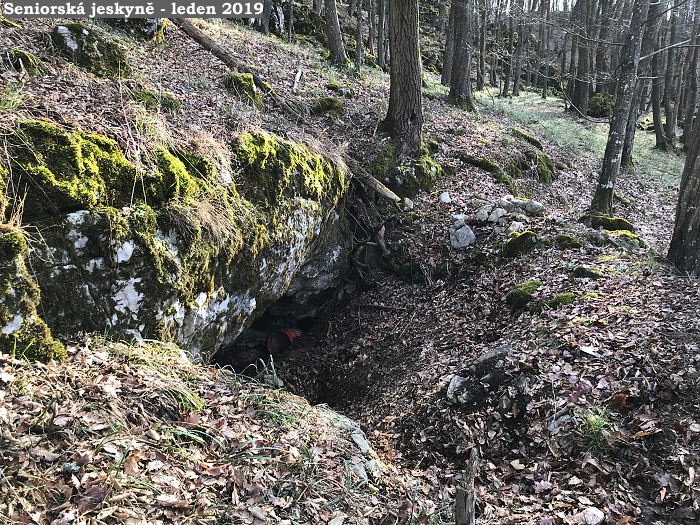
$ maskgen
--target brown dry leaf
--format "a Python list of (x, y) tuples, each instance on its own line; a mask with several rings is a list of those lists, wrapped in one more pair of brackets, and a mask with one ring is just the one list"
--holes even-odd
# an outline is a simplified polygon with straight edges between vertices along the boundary
[(140, 459), (139, 456), (132, 454), (127, 457), (124, 462), (124, 473), (129, 476), (136, 476), (140, 472), (139, 463)]
[(86, 489), (83, 493), (78, 496), (77, 507), (79, 514), (82, 514), (97, 507), (110, 493), (112, 489), (109, 487), (102, 487), (96, 484)]
[(156, 502), (158, 506), (172, 508), (188, 508), (189, 506), (188, 502), (173, 495), (165, 494), (161, 494), (156, 497)]

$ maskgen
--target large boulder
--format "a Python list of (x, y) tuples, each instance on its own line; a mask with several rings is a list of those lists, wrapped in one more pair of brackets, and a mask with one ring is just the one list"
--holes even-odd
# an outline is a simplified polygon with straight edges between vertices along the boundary
[(155, 43), (162, 43), (164, 39), (165, 27), (166, 29), (165, 19), (161, 18), (110, 18), (101, 20), (105, 23), (122, 30), (131, 36), (138, 39)]
[(69, 23), (55, 26), (51, 33), (51, 40), (58, 55), (89, 72), (101, 77), (125, 77), (130, 75), (131, 70), (125, 54), (120, 46), (109, 40), (94, 27), (88, 27), (80, 23)]
[[(308, 299), (301, 290), (289, 287), (302, 268), (307, 272), (299, 278), (315, 281), (316, 289), (335, 286), (337, 278), (322, 279), (325, 269), (307, 264), (320, 248), (316, 243), (329, 218), (338, 221), (335, 208), (347, 188), (344, 174), (336, 165), (299, 144), (262, 133), (240, 135), (231, 143), (231, 163), (239, 175), (236, 186), (218, 173), (212, 162), (192, 152), (158, 149), (154, 155), (156, 162), (146, 170), (138, 169), (125, 158), (112, 140), (76, 130), (67, 131), (46, 122), (25, 122), (19, 125), (10, 155), (13, 176), (28, 182), (26, 202), (33, 204), (25, 218), (42, 231), (41, 240), (33, 245), (30, 260), (42, 293), (41, 310), (50, 327), (60, 332), (97, 331), (121, 338), (174, 340), (194, 357), (207, 361), (218, 349), (228, 347), (253, 320), (288, 291), (301, 301)], [(347, 241), (341, 238), (324, 242), (328, 252)]]

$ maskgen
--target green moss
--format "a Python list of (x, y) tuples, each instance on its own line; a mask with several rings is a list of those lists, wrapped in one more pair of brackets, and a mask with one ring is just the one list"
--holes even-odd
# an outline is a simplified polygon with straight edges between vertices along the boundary
[(22, 29), (21, 25), (6, 18), (1, 14), (0, 15), (0, 26), (17, 29)]
[(85, 133), (79, 130), (67, 131), (53, 124), (42, 121), (19, 122), (16, 132), (7, 143), (11, 145), (8, 150), (13, 175), (19, 180), (29, 181), (25, 205), (25, 218), (32, 219), (80, 209), (94, 209), (101, 206), (121, 207), (141, 202), (159, 206), (173, 199), (187, 200), (206, 190), (207, 185), (216, 181), (216, 170), (211, 162), (199, 155), (185, 151), (172, 152), (164, 148), (157, 149), (155, 153), (157, 168), (139, 172), (123, 155), (114, 141), (98, 135)]
[(511, 128), (513, 135), (518, 138), (525, 141), (534, 146), (539, 150), (542, 150), (543, 148), (541, 141), (531, 135), (530, 135), (519, 129), (515, 128)]
[(526, 151), (525, 154), (527, 161), (534, 165), (538, 178), (542, 182), (546, 184), (551, 184), (557, 177), (557, 172), (551, 159), (543, 151)]
[(31, 53), (18, 48), (14, 48), (5, 52), (0, 55), (0, 63), (4, 64), (17, 71), (25, 71), (32, 76), (46, 74), (47, 69), (44, 63), (37, 57)]
[(531, 309), (534, 311), (540, 311), (545, 308), (553, 309), (557, 309), (562, 306), (568, 305), (574, 303), (577, 299), (577, 295), (573, 292), (564, 292), (556, 295), (552, 298), (548, 300), (539, 302), (537, 304), (533, 305)]
[(263, 110), (265, 106), (261, 95), (254, 81), (253, 75), (249, 73), (230, 73), (226, 75), (225, 74), (223, 82), (225, 87), (237, 93), (238, 97), (247, 102), (261, 110)]
[(555, 237), (556, 242), (560, 248), (565, 249), (579, 249), (582, 245), (581, 241), (577, 238), (567, 234), (560, 234)]
[(330, 81), (326, 84), (326, 88), (339, 94), (346, 98), (353, 98), (355, 94), (353, 89), (349, 86), (341, 85), (334, 81)]
[(131, 68), (121, 47), (114, 42), (108, 41), (97, 33), (93, 26), (89, 27), (79, 23), (71, 23), (55, 26), (51, 33), (51, 39), (57, 54), (87, 71), (101, 77), (115, 78), (120, 77), (128, 77), (131, 73)]
[(490, 173), (494, 177), (496, 181), (506, 186), (513, 195), (517, 197), (517, 188), (513, 179), (503, 171), (503, 169), (495, 162), (483, 157), (477, 157), (464, 153), (460, 155), (460, 159), (465, 162), (480, 168)]
[(296, 197), (302, 197), (333, 206), (345, 191), (346, 181), (344, 174), (337, 166), (327, 159), (310, 151), (303, 145), (295, 143), (261, 132), (241, 134), (232, 144), (233, 156), (234, 161), (245, 174), (245, 179), (240, 188), (248, 199), (268, 211), (275, 211), (284, 200)]
[(441, 173), (441, 166), (431, 158), (426, 147), (422, 147), (422, 154), (414, 164), (397, 165), (396, 158), (396, 144), (392, 139), (387, 145), (373, 160), (368, 167), (368, 172), (401, 197), (412, 197), (422, 190), (429, 190)]
[(313, 107), (313, 112), (316, 114), (322, 114), (327, 113), (336, 118), (342, 117), (344, 110), (344, 103), (340, 98), (334, 97), (324, 97), (318, 100), (317, 100)]
[(624, 230), (634, 232), (634, 228), (628, 220), (620, 217), (611, 217), (598, 212), (588, 211), (578, 221), (593, 229), (603, 229), (611, 231), (620, 231)]
[(175, 112), (179, 111), (181, 108), (181, 103), (174, 95), (164, 90), (159, 92), (155, 92), (147, 89), (136, 89), (131, 92), (132, 99), (140, 103), (148, 109), (157, 109), (161, 108), (168, 111)]
[(538, 280), (530, 280), (517, 284), (506, 296), (506, 302), (513, 313), (523, 310), (532, 299), (534, 293), (542, 286), (542, 282)]
[(37, 307), (40, 298), (38, 286), (28, 270), (25, 261), (29, 251), (26, 239), (20, 231), (4, 227), (0, 233), (0, 353), (13, 354), (17, 357), (46, 362), (52, 359), (63, 359), (66, 354), (64, 346), (53, 338), (46, 324), (38, 314)]
[(623, 247), (636, 248), (642, 248), (646, 246), (645, 241), (638, 235), (631, 232), (627, 230), (618, 230), (616, 231), (610, 231), (609, 234), (612, 239), (617, 242), (618, 245), (622, 245)]
[(13, 175), (19, 180), (29, 181), (24, 209), (27, 217), (43, 216), (85, 207), (91, 207), (110, 201), (125, 203), (129, 202), (137, 175), (136, 167), (125, 159), (114, 141), (97, 135), (87, 134), (80, 131), (66, 131), (56, 125), (42, 121), (25, 121), (19, 123), (15, 134), (9, 141), (8, 155)]
[(593, 292), (589, 292), (579, 297), (579, 302), (583, 302), (589, 299), (595, 299), (599, 297), (598, 293)]
[(537, 235), (533, 231), (527, 230), (520, 233), (515, 233), (503, 244), (501, 251), (501, 257), (512, 258), (533, 251), (537, 245), (538, 241)]
[(613, 96), (609, 93), (602, 92), (604, 93), (596, 93), (590, 98), (588, 108), (588, 115), (595, 117), (610, 117), (615, 106), (615, 102)]

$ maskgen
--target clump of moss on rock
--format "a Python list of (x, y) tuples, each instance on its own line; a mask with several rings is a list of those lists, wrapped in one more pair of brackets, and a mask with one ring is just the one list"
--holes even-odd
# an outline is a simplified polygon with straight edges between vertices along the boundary
[(341, 118), (344, 112), (344, 103), (340, 98), (334, 97), (324, 97), (318, 100), (317, 100), (313, 107), (313, 112), (316, 114), (328, 114), (335, 118)]
[(98, 34), (96, 30), (79, 23), (70, 23), (55, 26), (51, 33), (51, 39), (57, 54), (87, 71), (101, 77), (113, 78), (130, 76), (132, 70), (124, 52), (120, 46)]
[(246, 180), (241, 182), (240, 189), (248, 199), (269, 211), (277, 209), (282, 200), (297, 197), (306, 197), (322, 203), (336, 204), (347, 184), (344, 174), (340, 168), (321, 155), (313, 153), (304, 145), (288, 141), (262, 132), (241, 134), (232, 144), (234, 162), (246, 173)]
[(565, 292), (556, 295), (551, 299), (539, 302), (531, 307), (532, 310), (538, 312), (545, 308), (552, 309), (557, 309), (562, 306), (568, 305), (574, 303), (577, 299), (577, 295), (573, 292)]
[(3, 52), (0, 56), (0, 63), (8, 66), (16, 71), (26, 71), (29, 75), (33, 76), (46, 74), (47, 69), (44, 63), (37, 57), (33, 54), (19, 48), (15, 48)]
[(567, 234), (560, 234), (555, 237), (556, 244), (564, 250), (569, 249), (579, 249), (582, 245), (581, 241), (577, 238), (571, 235)]
[(163, 147), (156, 151), (158, 169), (147, 171), (139, 170), (124, 157), (115, 141), (102, 136), (86, 133), (78, 129), (68, 131), (54, 124), (42, 121), (25, 121), (19, 123), (10, 141), (9, 153), (10, 167), (14, 176), (21, 180), (32, 181), (26, 186), (25, 219), (31, 220), (81, 209), (93, 209), (100, 206), (123, 207), (143, 200), (156, 207), (173, 199), (191, 198), (215, 177), (213, 165), (201, 157), (192, 153), (173, 153)]
[(156, 44), (161, 44), (165, 39), (165, 32), (167, 25), (167, 20), (162, 18), (140, 18), (118, 19), (110, 19), (108, 18), (101, 21), (113, 27), (119, 28), (127, 33), (131, 36), (138, 39)]
[(530, 280), (517, 284), (506, 296), (506, 302), (510, 308), (511, 312), (514, 313), (521, 311), (531, 302), (533, 295), (542, 285), (541, 280)]
[(551, 184), (557, 177), (557, 173), (554, 164), (547, 154), (541, 151), (525, 151), (525, 157), (530, 164), (534, 166), (536, 172), (539, 180), (545, 184)]
[(252, 73), (229, 73), (224, 76), (223, 82), (225, 87), (237, 93), (240, 99), (248, 102), (260, 110), (263, 110), (265, 106), (260, 91), (256, 85)]
[(508, 188), (512, 195), (517, 196), (517, 188), (513, 179), (503, 171), (500, 165), (495, 162), (483, 157), (478, 157), (464, 153), (459, 156), (461, 160), (467, 163), (480, 168), (486, 171), (492, 175), (496, 181), (502, 184)]
[(40, 299), (39, 288), (26, 267), (25, 260), (29, 252), (27, 242), (21, 232), (5, 225), (0, 225), (0, 352), (13, 354), (17, 357), (45, 362), (55, 359), (62, 360), (66, 354), (64, 346), (52, 337), (49, 328), (36, 311)]
[(598, 229), (602, 229), (612, 231), (619, 231), (624, 230), (632, 232), (635, 232), (633, 225), (626, 219), (619, 217), (612, 217), (596, 211), (588, 211), (578, 220), (589, 228)]
[(515, 233), (503, 244), (501, 251), (501, 256), (507, 258), (513, 258), (533, 251), (537, 245), (538, 239), (536, 233), (530, 230), (527, 230), (520, 233)]
[(157, 109), (161, 108), (168, 111), (175, 112), (179, 111), (181, 108), (181, 104), (174, 94), (167, 91), (161, 91), (157, 92), (147, 89), (139, 89), (131, 91), (131, 95), (132, 99), (140, 103), (145, 107), (149, 109)]
[(645, 241), (638, 235), (627, 230), (609, 231), (609, 236), (612, 243), (621, 248), (628, 249), (644, 248), (646, 245)]
[(525, 141), (534, 146), (539, 150), (543, 150), (543, 146), (541, 142), (536, 138), (529, 134), (517, 128), (511, 128), (513, 135), (518, 138)]

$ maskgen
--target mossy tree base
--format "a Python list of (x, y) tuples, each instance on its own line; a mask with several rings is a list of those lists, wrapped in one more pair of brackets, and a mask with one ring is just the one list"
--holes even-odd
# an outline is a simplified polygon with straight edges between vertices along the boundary
[(245, 101), (262, 111), (265, 107), (260, 91), (256, 85), (252, 73), (230, 73), (224, 76), (223, 82), (225, 87), (235, 92), (241, 100)]
[(429, 190), (433, 185), (441, 173), (441, 166), (431, 158), (427, 148), (422, 148), (421, 155), (415, 163), (401, 165), (397, 164), (397, 148), (395, 140), (391, 140), (387, 146), (378, 154), (368, 167), (368, 172), (394, 192), (401, 197), (412, 197), (422, 190)]

